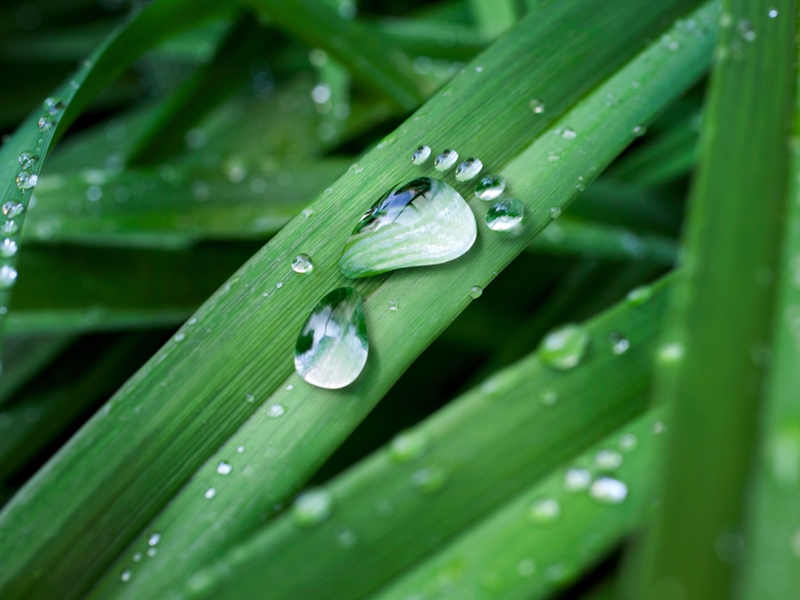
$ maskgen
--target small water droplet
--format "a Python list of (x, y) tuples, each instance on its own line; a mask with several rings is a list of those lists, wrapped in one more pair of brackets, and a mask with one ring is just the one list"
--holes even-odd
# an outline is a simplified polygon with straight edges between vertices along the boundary
[(269, 406), (266, 411), (266, 415), (270, 418), (277, 418), (282, 416), (285, 412), (285, 406), (276, 403)]
[(620, 449), (626, 452), (631, 451), (638, 447), (639, 440), (637, 436), (633, 433), (629, 433), (623, 435), (620, 439), (618, 444)]
[(683, 360), (685, 352), (683, 345), (679, 342), (669, 342), (664, 344), (659, 348), (657, 356), (659, 361), (662, 365), (667, 366), (678, 364)]
[(603, 504), (619, 504), (623, 502), (627, 496), (628, 492), (627, 485), (616, 479), (608, 477), (600, 477), (591, 486), (590, 493), (591, 497)]
[(653, 424), (652, 429), (653, 434), (658, 435), (663, 433), (666, 432), (667, 428), (665, 424), (660, 421), (658, 421)]
[(388, 303), (388, 307), (390, 311), (397, 311), (398, 309), (398, 305), (396, 301), (391, 301)]
[(151, 557), (155, 557), (157, 553), (157, 549), (154, 547), (150, 547), (146, 552), (147, 556), (153, 558)]
[(470, 290), (469, 294), (471, 298), (476, 299), (480, 298), (483, 292), (483, 288), (481, 286), (475, 285), (470, 288)]
[(585, 354), (590, 341), (590, 335), (584, 327), (576, 324), (567, 324), (548, 334), (543, 340), (539, 349), (540, 360), (546, 365), (557, 370), (567, 370), (577, 366)]
[(554, 390), (550, 389), (546, 389), (541, 392), (541, 399), (542, 403), (546, 406), (552, 406), (557, 403), (558, 399), (558, 393)]
[(338, 544), (341, 548), (347, 549), (351, 548), (355, 546), (358, 540), (358, 537), (354, 530), (348, 528), (344, 528), (337, 532), (336, 536), (336, 540)]
[(456, 164), (459, 156), (457, 152), (453, 149), (446, 149), (437, 156), (434, 162), (434, 166), (437, 171), (446, 172)]
[(23, 151), (18, 158), (18, 162), (20, 166), (24, 169), (30, 169), (39, 161), (40, 157), (37, 155), (27, 151)]
[(132, 556), (133, 563), (134, 562), (140, 562), (142, 557), (141, 553), (137, 552)]
[(204, 494), (205, 498), (209, 499), (213, 498), (216, 494), (216, 492), (215, 488), (209, 488)]
[(24, 170), (18, 173), (15, 179), (16, 187), (23, 191), (28, 190), (33, 188), (37, 185), (38, 181), (38, 174), (28, 171)]
[(237, 449), (237, 453), (242, 454), (244, 451), (244, 446), (238, 446)]
[(549, 153), (548, 151), (548, 156), (547, 160), (550, 162), (556, 162), (560, 160), (560, 155), (554, 153), (554, 152), (550, 151)]
[(449, 478), (447, 471), (440, 467), (427, 467), (414, 472), (411, 477), (411, 482), (414, 487), (425, 493), (434, 493), (442, 489)]
[(275, 286), (276, 289), (281, 289), (283, 286), (283, 282), (277, 282)]
[(561, 132), (560, 134), (563, 139), (567, 140), (571, 140), (576, 139), (577, 135), (576, 131), (570, 128), (564, 128)]
[(24, 210), (24, 206), (18, 202), (10, 201), (2, 204), (2, 211), (7, 219), (13, 219), (21, 214)]
[(179, 333), (176, 333), (174, 337), (173, 336), (174, 341), (179, 342), (183, 341), (185, 338), (185, 333), (181, 332), (177, 332)]
[(288, 384), (285, 389), (288, 391), (292, 391), (294, 388), (293, 384)]
[(313, 271), (313, 264), (312, 260), (310, 256), (306, 254), (299, 254), (293, 259), (291, 267), (293, 271), (300, 274), (304, 274)]
[(745, 19), (741, 19), (737, 24), (737, 29), (742, 38), (749, 42), (754, 41), (757, 37), (751, 23)]
[(483, 164), (481, 160), (473, 157), (469, 157), (460, 164), (458, 166), (455, 173), (455, 178), (459, 181), (463, 182), (468, 181), (476, 177), (483, 168)]
[(421, 145), (413, 152), (412, 157), (412, 162), (414, 165), (421, 166), (427, 161), (431, 154), (431, 148), (426, 145)]
[(620, 334), (615, 332), (614, 332), (609, 335), (609, 340), (611, 348), (612, 353), (616, 355), (621, 355), (625, 353), (629, 350), (630, 346), (629, 340)]
[(413, 430), (409, 430), (400, 433), (393, 438), (389, 446), (389, 455), (392, 460), (397, 463), (404, 463), (413, 461), (422, 457), (428, 450), (430, 443), (428, 438), (421, 431)]
[(475, 69), (475, 71), (479, 73), (483, 72), (483, 67), (481, 66), (476, 66)]
[(120, 578), (122, 582), (126, 582), (130, 581), (131, 575), (131, 571), (127, 570), (123, 572), (122, 573), (120, 577)]
[(13, 267), (9, 265), (3, 265), (0, 269), (0, 289), (7, 289), (13, 286), (16, 280), (17, 276), (17, 270)]
[(561, 516), (561, 507), (557, 500), (550, 498), (544, 498), (536, 501), (530, 505), (527, 515), (529, 521), (538, 524), (545, 524), (554, 522)]
[(534, 114), (542, 114), (545, 109), (545, 104), (541, 100), (534, 98), (529, 103), (529, 105)]
[(51, 129), (54, 125), (54, 121), (52, 117), (48, 116), (41, 116), (37, 122), (37, 126), (40, 131), (45, 132)]
[(619, 468), (623, 462), (623, 457), (619, 452), (609, 449), (604, 449), (597, 452), (594, 459), (595, 464), (599, 469), (606, 470), (613, 470)]
[(302, 216), (307, 219), (313, 215), (314, 213), (315, 212), (311, 209), (307, 208), (302, 211)]
[(232, 466), (228, 463), (222, 460), (218, 465), (216, 470), (218, 474), (223, 475), (227, 475), (232, 472)]
[(298, 496), (292, 507), (292, 515), (296, 524), (302, 527), (309, 527), (320, 523), (326, 520), (332, 512), (333, 508), (333, 500), (329, 492), (321, 489), (311, 489)]
[(574, 493), (588, 489), (591, 483), (592, 479), (590, 471), (584, 468), (572, 468), (566, 472), (564, 480), (564, 489), (568, 492)]
[(253, 403), (255, 399), (255, 397), (251, 394), (246, 394), (245, 398), (248, 403)]
[(643, 286), (634, 289), (629, 292), (626, 297), (628, 303), (634, 306), (637, 306), (645, 303), (652, 298), (653, 293), (651, 287)]
[(536, 563), (530, 559), (526, 558), (520, 560), (517, 565), (517, 570), (518, 574), (522, 577), (530, 577), (535, 573), (536, 569)]
[(560, 207), (554, 206), (556, 207), (551, 207), (548, 212), (550, 218), (552, 219), (556, 219), (560, 217), (562, 213), (562, 209)]
[(641, 125), (637, 125), (633, 128), (632, 132), (635, 137), (639, 137), (643, 136), (646, 132), (646, 127), (645, 127)]
[(51, 115), (55, 115), (62, 111), (65, 107), (64, 102), (58, 99), (53, 97), (49, 97), (44, 101), (43, 105), (46, 111)]
[(496, 203), (487, 211), (485, 219), (488, 227), (494, 231), (509, 231), (515, 229), (521, 224), (524, 214), (524, 206), (518, 200), (511, 198), (507, 198)]
[(497, 199), (504, 191), (506, 186), (506, 181), (502, 176), (493, 174), (482, 177), (476, 184), (475, 191), (475, 196), (481, 200), (490, 201)]
[(778, 10), (773, 8), (768, 11), (768, 14), (769, 18), (775, 18), (779, 15)]
[(152, 547), (153, 546), (155, 546), (160, 542), (161, 538), (161, 534), (159, 533), (152, 533), (148, 540), (148, 545)]
[(19, 225), (14, 220), (10, 220), (4, 222), (0, 227), (0, 234), (7, 236), (14, 234), (19, 231)]

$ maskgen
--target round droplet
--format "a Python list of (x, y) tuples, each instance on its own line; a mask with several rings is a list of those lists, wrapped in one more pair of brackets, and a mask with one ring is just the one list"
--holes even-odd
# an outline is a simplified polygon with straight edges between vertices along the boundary
[(209, 488), (204, 494), (205, 498), (209, 499), (213, 498), (216, 494), (216, 492), (215, 488)]
[(285, 406), (276, 403), (269, 406), (266, 410), (266, 416), (270, 418), (277, 418), (282, 416), (285, 412)]
[(685, 352), (683, 345), (679, 342), (669, 342), (664, 344), (659, 348), (657, 356), (658, 360), (662, 365), (667, 366), (674, 365), (680, 363), (683, 359)]
[(584, 468), (572, 468), (566, 472), (564, 480), (564, 489), (569, 492), (578, 492), (588, 489), (591, 483), (592, 478), (590, 471)]
[(551, 219), (555, 219), (559, 218), (562, 212), (562, 208), (555, 206), (557, 207), (552, 207), (549, 209), (548, 214)]
[(62, 111), (65, 107), (64, 102), (53, 97), (50, 97), (45, 100), (43, 104), (46, 111), (51, 115), (55, 115)]
[(574, 324), (567, 324), (547, 335), (542, 342), (539, 349), (540, 360), (549, 367), (559, 370), (568, 370), (579, 364), (586, 352), (591, 337), (584, 327)]
[(155, 546), (160, 542), (161, 538), (161, 534), (159, 533), (152, 533), (148, 540), (148, 545), (152, 547), (153, 546)]
[(608, 477), (600, 477), (591, 485), (590, 494), (594, 499), (603, 504), (619, 504), (623, 502), (627, 496), (628, 492), (627, 485), (616, 479)]
[(413, 461), (418, 459), (424, 455), (428, 449), (429, 445), (429, 439), (420, 431), (409, 430), (400, 433), (393, 438), (389, 446), (389, 455), (392, 460), (397, 463), (404, 463)]
[(596, 466), (600, 469), (605, 470), (613, 470), (619, 468), (623, 462), (623, 457), (619, 452), (609, 449), (603, 449), (596, 453), (594, 461)]
[(126, 582), (130, 581), (131, 575), (131, 571), (127, 570), (123, 572), (122, 573), (120, 577), (120, 578), (122, 582)]
[(547, 524), (555, 521), (561, 516), (561, 507), (557, 500), (550, 498), (543, 498), (532, 503), (528, 510), (528, 520), (537, 524)]
[[(769, 19), (770, 18), (776, 18), (778, 15), (779, 14), (777, 9), (770, 9), (768, 12)], [(800, 556), (800, 553), (797, 554)]]
[(133, 554), (132, 558), (133, 562), (140, 562), (142, 557), (141, 553), (137, 552)]
[(27, 190), (31, 189), (37, 185), (38, 181), (38, 175), (34, 173), (29, 171), (23, 170), (18, 173), (15, 179), (16, 186), (21, 190)]
[(646, 128), (641, 125), (637, 125), (633, 128), (632, 132), (635, 137), (639, 137), (643, 136), (646, 132)]
[(652, 288), (645, 286), (639, 287), (632, 290), (628, 293), (626, 298), (629, 304), (636, 306), (646, 303), (653, 295)]
[(470, 157), (458, 165), (455, 174), (456, 179), (463, 182), (468, 181), (476, 177), (483, 168), (483, 164), (481, 160), (477, 158)]
[(39, 160), (39, 156), (27, 151), (23, 151), (18, 158), (18, 162), (23, 169), (29, 169), (33, 167)]
[(153, 547), (152, 547), (148, 549), (146, 553), (148, 557), (152, 557), (156, 556), (157, 552), (157, 548)]
[(313, 270), (313, 264), (312, 260), (310, 256), (306, 254), (298, 254), (293, 260), (291, 266), (293, 271), (300, 274), (304, 274), (309, 272)]
[(343, 287), (332, 291), (322, 298), (313, 309), (301, 330), (297, 340), (295, 351), (295, 367), (299, 375), (307, 382), (318, 387), (329, 389), (339, 389), (352, 383), (361, 373), (367, 360), (369, 345), (361, 295), (353, 288)]
[(470, 290), (469, 294), (471, 298), (476, 299), (480, 298), (483, 292), (483, 288), (481, 286), (475, 285), (470, 288)]
[(13, 267), (9, 265), (3, 265), (0, 269), (0, 289), (7, 289), (13, 286), (16, 280), (17, 276), (17, 270)]
[(332, 512), (333, 508), (333, 501), (331, 496), (327, 491), (319, 489), (315, 490), (311, 489), (298, 496), (292, 507), (292, 515), (296, 524), (303, 527), (313, 526), (326, 520)]
[(38, 119), (37, 124), (40, 131), (45, 132), (51, 129), (54, 124), (54, 120), (49, 116), (43, 116)]
[(443, 488), (449, 478), (447, 471), (440, 467), (427, 467), (414, 472), (411, 477), (411, 482), (414, 487), (425, 493), (433, 493), (438, 491)]
[(233, 468), (228, 462), (222, 461), (218, 465), (216, 470), (218, 474), (223, 475), (227, 475), (231, 473)]
[(633, 433), (629, 433), (623, 435), (620, 439), (618, 444), (620, 449), (626, 452), (633, 450), (638, 446), (639, 441), (637, 436)]
[(388, 303), (388, 307), (390, 311), (397, 311), (398, 309), (398, 305), (396, 301), (391, 301)]
[(494, 204), (487, 212), (486, 217), (487, 226), (494, 231), (507, 231), (512, 230), (519, 226), (523, 219), (524, 209), (522, 203), (512, 198), (508, 198)]
[(561, 137), (566, 140), (572, 140), (576, 138), (578, 133), (574, 130), (570, 128), (564, 128), (561, 132)]
[(621, 355), (625, 353), (629, 350), (630, 346), (629, 340), (620, 334), (615, 332), (609, 335), (609, 342), (611, 346), (611, 350), (613, 354), (617, 355)]
[(490, 201), (497, 199), (504, 191), (506, 186), (506, 181), (502, 176), (493, 174), (482, 177), (476, 184), (475, 191), (475, 196), (481, 200)]
[(24, 206), (18, 202), (10, 201), (2, 204), (2, 211), (4, 215), (7, 219), (13, 219), (21, 214), (24, 210)]
[(550, 389), (546, 389), (541, 392), (541, 399), (542, 403), (546, 406), (551, 406), (557, 403), (558, 399), (558, 393), (554, 390)]
[(412, 157), (412, 163), (418, 166), (423, 165), (427, 161), (431, 154), (431, 148), (426, 145), (421, 145), (413, 152)]
[(434, 165), (435, 169), (441, 172), (445, 172), (452, 168), (457, 162), (459, 155), (454, 149), (446, 149), (435, 158)]
[(545, 109), (545, 104), (541, 100), (534, 98), (529, 103), (529, 105), (534, 114), (542, 114)]

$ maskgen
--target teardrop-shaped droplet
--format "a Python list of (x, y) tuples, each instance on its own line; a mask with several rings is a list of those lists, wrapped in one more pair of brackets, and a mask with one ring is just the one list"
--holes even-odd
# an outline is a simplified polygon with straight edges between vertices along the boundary
[(361, 295), (353, 288), (343, 287), (334, 290), (322, 298), (314, 308), (304, 325), (298, 337), (295, 352), (295, 366), (298, 373), (304, 380), (318, 387), (329, 389), (339, 389), (352, 383), (360, 374), (366, 362), (368, 354), (368, 338)]
[(296, 523), (302, 527), (309, 527), (320, 523), (326, 520), (332, 512), (333, 508), (333, 500), (329, 492), (325, 490), (313, 489), (305, 492), (297, 497), (292, 508), (292, 515)]
[(589, 334), (581, 325), (568, 324), (548, 334), (543, 340), (539, 350), (539, 356), (543, 363), (557, 370), (568, 370), (578, 365), (585, 353), (590, 340)]
[(435, 158), (434, 165), (435, 169), (441, 172), (446, 172), (455, 165), (459, 157), (458, 152), (452, 149), (446, 149)]
[(476, 184), (475, 191), (475, 196), (481, 200), (490, 201), (497, 199), (503, 192), (506, 186), (506, 181), (501, 175), (491, 174), (481, 178)]
[(421, 145), (413, 152), (412, 157), (412, 162), (414, 165), (421, 166), (427, 161), (431, 154), (431, 148), (426, 145)]
[(372, 206), (362, 218), (345, 244), (340, 264), (343, 273), (350, 278), (367, 277), (395, 269), (444, 263), (458, 258), (471, 248), (476, 239), (477, 229), (473, 213), (461, 195), (445, 182), (434, 178), (422, 177), (391, 190)]
[(507, 198), (495, 204), (487, 211), (486, 218), (487, 227), (495, 231), (508, 231), (514, 229), (522, 222), (524, 214), (524, 208), (521, 202), (512, 198)]
[(469, 157), (458, 166), (455, 173), (455, 176), (458, 181), (468, 181), (476, 177), (483, 168), (483, 164), (480, 159)]

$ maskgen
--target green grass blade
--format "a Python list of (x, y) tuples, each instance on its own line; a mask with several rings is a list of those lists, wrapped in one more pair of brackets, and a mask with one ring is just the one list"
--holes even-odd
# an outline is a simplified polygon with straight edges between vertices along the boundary
[[(381, 585), (478, 518), (637, 414), (646, 403), (644, 393), (650, 386), (649, 366), (659, 335), (667, 295), (664, 284), (655, 289), (651, 300), (641, 305), (622, 304), (588, 324), (591, 339), (589, 353), (576, 369), (560, 373), (546, 367), (535, 353), (495, 375), (413, 429), (409, 435), (422, 442), (426, 451), (419, 458), (393, 459), (390, 450), (382, 449), (326, 486), (334, 501), (332, 518), (312, 528), (298, 528), (291, 514), (283, 516), (208, 571), (193, 578), (188, 589), (201, 597), (227, 598), (264, 597), (257, 590), (268, 590), (277, 598), (358, 598)], [(228, 456), (237, 471), (248, 465), (257, 473), (262, 445), (255, 436), (264, 432), (242, 432), (231, 440), (220, 456)], [(243, 496), (238, 487), (249, 483), (242, 476), (223, 482), (213, 476), (213, 464), (207, 465), (208, 474), (193, 485), (192, 495), (202, 495), (204, 485), (219, 485), (219, 492)], [(424, 491), (412, 485), (415, 474), (427, 471), (448, 474), (441, 489)], [(608, 337), (612, 332), (631, 332), (630, 349), (623, 357), (612, 354)], [(359, 540), (352, 548), (338, 548), (337, 537), (342, 529), (351, 530)], [(148, 572), (133, 567), (131, 582), (139, 591), (147, 589)], [(287, 404), (287, 418), (303, 419), (303, 405)], [(132, 567), (131, 557), (127, 555), (114, 574)], [(247, 450), (240, 458), (234, 453), (237, 443)], [(167, 530), (163, 538), (165, 552), (171, 537)], [(590, 386), (586, 382), (604, 380), (604, 386)], [(312, 561), (300, 560), (311, 553), (317, 557)], [(388, 501), (391, 509), (379, 510)]]
[[(308, 217), (297, 217), (202, 307), (177, 339), (167, 344), (112, 400), (117, 410), (95, 416), (0, 514), (0, 554), (11, 558), (0, 565), (0, 589), (6, 596), (75, 596), (150, 522), (188, 480), (225, 443), (259, 407), (248, 395), (262, 403), (267, 399), (310, 411), (304, 419), (269, 420), (264, 426), (288, 441), (261, 476), (259, 509), (245, 515), (222, 493), (211, 506), (202, 495), (188, 499), (215, 510), (226, 523), (184, 557), (190, 562), (243, 536), (265, 507), (284, 500), (348, 434), (408, 366), (468, 303), (472, 285), (486, 286), (549, 222), (548, 208), (565, 206), (578, 193), (575, 186), (594, 177), (634, 138), (634, 126), (646, 123), (705, 70), (715, 32), (715, 6), (698, 13), (698, 28), (675, 30), (683, 52), (670, 52), (656, 43), (637, 56), (645, 41), (659, 35), (665, 26), (695, 4), (689, 0), (646, 5), (633, 0), (571, 0), (544, 8), (503, 37), (411, 119), (362, 160), (313, 205)], [(342, 244), (360, 215), (388, 186), (421, 173), (409, 161), (411, 151), (423, 141), (438, 149), (446, 145), (483, 158), (488, 169), (503, 174), (526, 206), (528, 217), (523, 233), (513, 239), (486, 235), (485, 228), (476, 247), (461, 260), (434, 268), (403, 271), (355, 284), (366, 298), (373, 359), (357, 384), (337, 392), (309, 388), (293, 374), (291, 358), (297, 332), (313, 304), (327, 291), (346, 282), (337, 267)], [(317, 266), (308, 278), (291, 273), (290, 263), (298, 252), (309, 253)], [(613, 89), (627, 110), (605, 111), (603, 101)], [(537, 116), (528, 106), (533, 92), (544, 100), (548, 110)], [(151, 585), (180, 575), (179, 570), (167, 568)], [(572, 126), (579, 138), (568, 140), (554, 132)], [(196, 532), (198, 521), (183, 520), (174, 527)], [(40, 522), (34, 534), (21, 534), (22, 523)], [(384, 308), (395, 299), (407, 308), (392, 313)], [(263, 421), (256, 417), (240, 433), (256, 431)], [(48, 579), (32, 580), (28, 573), (48, 571)], [(470, 200), (481, 218), (486, 202)], [(515, 56), (542, 56), (531, 65)], [(166, 565), (167, 553), (147, 568)], [(73, 478), (77, 463), (82, 464), (80, 481)], [(565, 111), (591, 90), (591, 94), (564, 115)]]
[[(638, 598), (649, 599), (668, 595), (707, 600), (730, 598), (738, 532), (742, 525), (745, 486), (750, 472), (763, 365), (756, 353), (769, 342), (775, 271), (789, 178), (789, 127), (794, 107), (796, 15), (794, 2), (730, 1), (724, 5), (722, 33), (717, 53), (720, 60), (713, 72), (709, 105), (704, 117), (704, 145), (700, 170), (694, 187), (686, 252), (686, 279), (675, 295), (677, 327), (668, 334), (665, 359), (672, 359), (667, 372), (675, 377), (674, 384), (665, 387), (663, 399), (674, 403), (673, 432), (666, 453), (663, 492), (649, 538), (650, 560)], [(769, 10), (777, 10), (781, 18), (770, 18)]]
[[(656, 448), (655, 438), (663, 429), (664, 408), (651, 411), (607, 437), (590, 449), (510, 500), (436, 553), (372, 596), (371, 600), (401, 600), (414, 597), (434, 597), (448, 593), (451, 597), (480, 599), (501, 597), (508, 600), (537, 600), (549, 597), (557, 590), (566, 586), (584, 571), (600, 560), (638, 526), (652, 499), (657, 473), (653, 467)], [(566, 488), (565, 477), (570, 468), (590, 472), (593, 482), (606, 476), (625, 485), (627, 496), (618, 502), (596, 501), (589, 488), (573, 491)], [(610, 470), (597, 467), (596, 455), (610, 450), (623, 459), (621, 467)], [(532, 518), (531, 509), (544, 502), (551, 512)]]
[(377, 28), (381, 35), (389, 37), (393, 44), (410, 56), (422, 56), (430, 58), (458, 61), (470, 60), (488, 45), (487, 41), (472, 27), (445, 21), (437, 21), (415, 18), (404, 19), (394, 18), (374, 22), (370, 25)]
[(487, 38), (493, 38), (501, 34), (513, 26), (517, 19), (516, 4), (513, 0), (470, 0), (469, 4), (479, 31)]

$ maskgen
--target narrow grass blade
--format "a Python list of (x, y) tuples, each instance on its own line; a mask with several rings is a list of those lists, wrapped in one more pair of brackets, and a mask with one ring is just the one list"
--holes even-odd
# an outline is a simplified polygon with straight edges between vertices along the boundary
[[(680, 53), (656, 45), (640, 49), (695, 3), (681, 0), (654, 5), (631, 0), (570, 0), (547, 6), (503, 36), (418, 113), (354, 166), (310, 207), (309, 215), (296, 218), (217, 292), (167, 345), (112, 399), (114, 410), (94, 417), (0, 514), (0, 553), (11, 558), (0, 565), (0, 588), (6, 596), (72, 597), (91, 582), (145, 528), (200, 468), (214, 477), (221, 458), (213, 454), (235, 433), (263, 440), (265, 431), (285, 441), (259, 477), (258, 493), (247, 498), (247, 514), (235, 495), (219, 494), (211, 505), (203, 495), (185, 494), (180, 499), (207, 516), (212, 508), (218, 528), (200, 528), (189, 512), (162, 514), (162, 526), (176, 518), (172, 536), (204, 539), (146, 565), (151, 576), (138, 578), (159, 590), (214, 552), (245, 535), (267, 507), (286, 499), (314, 471), (424, 349), (471, 300), (471, 286), (485, 286), (547, 226), (549, 208), (568, 205), (582, 176), (587, 184), (635, 137), (634, 126), (646, 123), (705, 70), (715, 32), (716, 4), (694, 13), (698, 28), (677, 27), (671, 32), (682, 44)], [(348, 283), (337, 269), (342, 245), (359, 217), (390, 186), (421, 174), (408, 159), (421, 140), (437, 148), (451, 146), (483, 158), (487, 168), (504, 175), (527, 208), (526, 226), (518, 237), (496, 237), (483, 230), (475, 248), (458, 261), (428, 269), (408, 270), (355, 284), (364, 297), (373, 356), (357, 384), (337, 392), (309, 388), (293, 373), (291, 357), (298, 330), (316, 301), (329, 290)], [(267, 397), (303, 418), (263, 419), (263, 412), (245, 424)], [(316, 266), (309, 277), (291, 272), (290, 264), (299, 251), (311, 255)], [(613, 90), (626, 110), (604, 110), (604, 97)], [(548, 104), (542, 115), (529, 110), (532, 90)], [(471, 205), (482, 219), (487, 204), (473, 199)], [(398, 300), (408, 308), (389, 312), (389, 302)], [(28, 573), (47, 572), (49, 577), (33, 581)], [(514, 59), (518, 56), (539, 56), (532, 64)], [(562, 134), (566, 127), (578, 132), (575, 140)], [(23, 525), (39, 523), (33, 535)], [(180, 570), (166, 561), (186, 561)], [(73, 477), (79, 462), (81, 478)]]
[(471, 59), (489, 44), (475, 28), (446, 21), (435, 21), (422, 18), (409, 18), (407, 19), (386, 19), (369, 24), (378, 29), (381, 35), (389, 37), (393, 44), (410, 56), (421, 56), (434, 59), (465, 61)]
[(492, 38), (501, 34), (513, 26), (517, 19), (516, 4), (513, 0), (470, 0), (469, 4), (475, 20), (478, 30), (487, 38)]
[[(686, 277), (674, 296), (677, 326), (669, 332), (661, 356), (666, 374), (674, 375), (674, 383), (665, 386), (661, 400), (674, 404), (673, 429), (666, 452), (663, 491), (649, 537), (650, 557), (638, 598), (680, 597), (709, 600), (731, 597), (733, 566), (740, 558), (738, 542), (755, 433), (764, 360), (758, 358), (769, 343), (775, 272), (789, 182), (789, 128), (794, 107), (796, 18), (795, 3), (731, 0), (723, 6), (722, 31), (717, 50), (719, 61), (712, 76), (709, 106), (704, 117), (704, 144), (700, 170), (693, 190), (689, 232), (686, 247)], [(769, 11), (776, 10), (780, 18), (772, 18)]]

